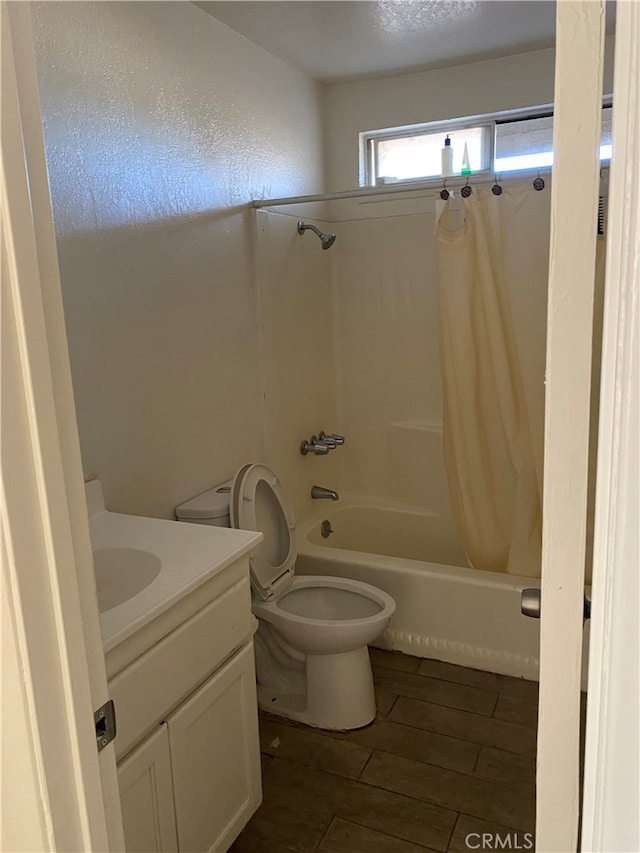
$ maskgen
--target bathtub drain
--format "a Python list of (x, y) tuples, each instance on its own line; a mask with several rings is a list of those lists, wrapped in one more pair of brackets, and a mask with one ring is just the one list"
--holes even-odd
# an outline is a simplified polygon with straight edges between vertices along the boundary
[(323, 538), (327, 538), (334, 532), (331, 526), (330, 521), (325, 519), (321, 524), (321, 534)]

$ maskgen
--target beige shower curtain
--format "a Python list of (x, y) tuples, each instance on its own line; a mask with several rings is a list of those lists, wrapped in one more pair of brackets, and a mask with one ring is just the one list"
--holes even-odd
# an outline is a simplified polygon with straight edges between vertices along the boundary
[[(515, 263), (506, 264), (503, 253), (506, 226), (513, 230), (520, 202), (511, 203), (504, 196), (480, 195), (476, 192), (462, 203), (463, 224), (453, 229), (450, 201), (445, 204), (436, 226), (440, 349), (443, 389), (443, 417), (444, 451), (452, 509), (471, 564), (477, 569), (506, 572), (527, 577), (539, 577), (541, 556), (541, 498), (527, 405), (513, 323), (507, 268), (513, 276)], [(537, 283), (546, 293), (546, 277)]]

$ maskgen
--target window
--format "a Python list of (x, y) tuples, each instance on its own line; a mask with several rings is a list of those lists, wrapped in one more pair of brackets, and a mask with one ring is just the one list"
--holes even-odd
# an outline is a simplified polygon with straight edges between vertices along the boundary
[(447, 131), (444, 135), (442, 131), (381, 138), (374, 141), (372, 151), (376, 177), (382, 178), (382, 183), (389, 179), (400, 180), (413, 180), (441, 175), (441, 151), (445, 134), (450, 137), (453, 151), (453, 171), (460, 174), (465, 143), (466, 143), (472, 172), (483, 171), (490, 168), (491, 155), (490, 146), (492, 127), (487, 125)]
[[(552, 140), (553, 132), (553, 118), (552, 113), (531, 118), (496, 120), (495, 127), (495, 150), (494, 171), (500, 173), (522, 169), (551, 167), (553, 160)], [(599, 154), (601, 160), (611, 159), (612, 148), (611, 143), (611, 106), (605, 106), (602, 111), (601, 142)]]
[[(502, 173), (525, 169), (547, 168), (552, 165), (553, 114), (549, 109), (536, 112), (504, 114), (497, 116), (484, 116), (468, 119), (376, 131), (361, 135), (364, 170), (364, 184), (371, 186), (398, 182), (430, 179), (441, 175), (441, 151), (446, 136), (450, 136), (453, 153), (453, 173), (460, 174), (465, 143), (469, 156), (471, 172)], [(600, 155), (601, 161), (611, 159), (611, 105), (603, 107)]]

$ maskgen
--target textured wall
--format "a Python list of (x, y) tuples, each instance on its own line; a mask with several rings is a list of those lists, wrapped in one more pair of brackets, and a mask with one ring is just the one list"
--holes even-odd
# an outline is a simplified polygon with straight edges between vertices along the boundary
[(253, 197), (292, 195), (320, 191), (322, 183), (319, 88), (315, 83), (187, 2), (46, 2), (32, 7), (45, 139), (84, 468), (103, 479), (108, 506), (113, 510), (169, 517), (176, 503), (231, 475), (242, 463), (263, 458), (256, 299), (251, 256), (252, 229), (245, 203)]
[[(554, 97), (554, 74), (555, 52), (552, 48), (452, 67), (404, 75), (325, 86), (324, 92), (324, 127), (328, 190), (341, 190), (359, 185), (359, 133), (372, 130), (495, 112), (551, 103)], [(613, 37), (608, 37), (603, 87), (608, 94), (612, 91)]]

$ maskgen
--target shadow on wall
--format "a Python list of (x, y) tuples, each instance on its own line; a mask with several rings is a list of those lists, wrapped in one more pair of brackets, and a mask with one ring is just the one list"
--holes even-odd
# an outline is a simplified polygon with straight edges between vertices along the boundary
[(63, 297), (84, 470), (99, 473), (110, 510), (172, 518), (174, 505), (232, 475), (243, 462), (263, 457), (259, 389), (255, 296), (250, 254), (251, 210), (245, 205), (200, 215), (144, 223), (136, 226), (71, 233), (58, 238)]

